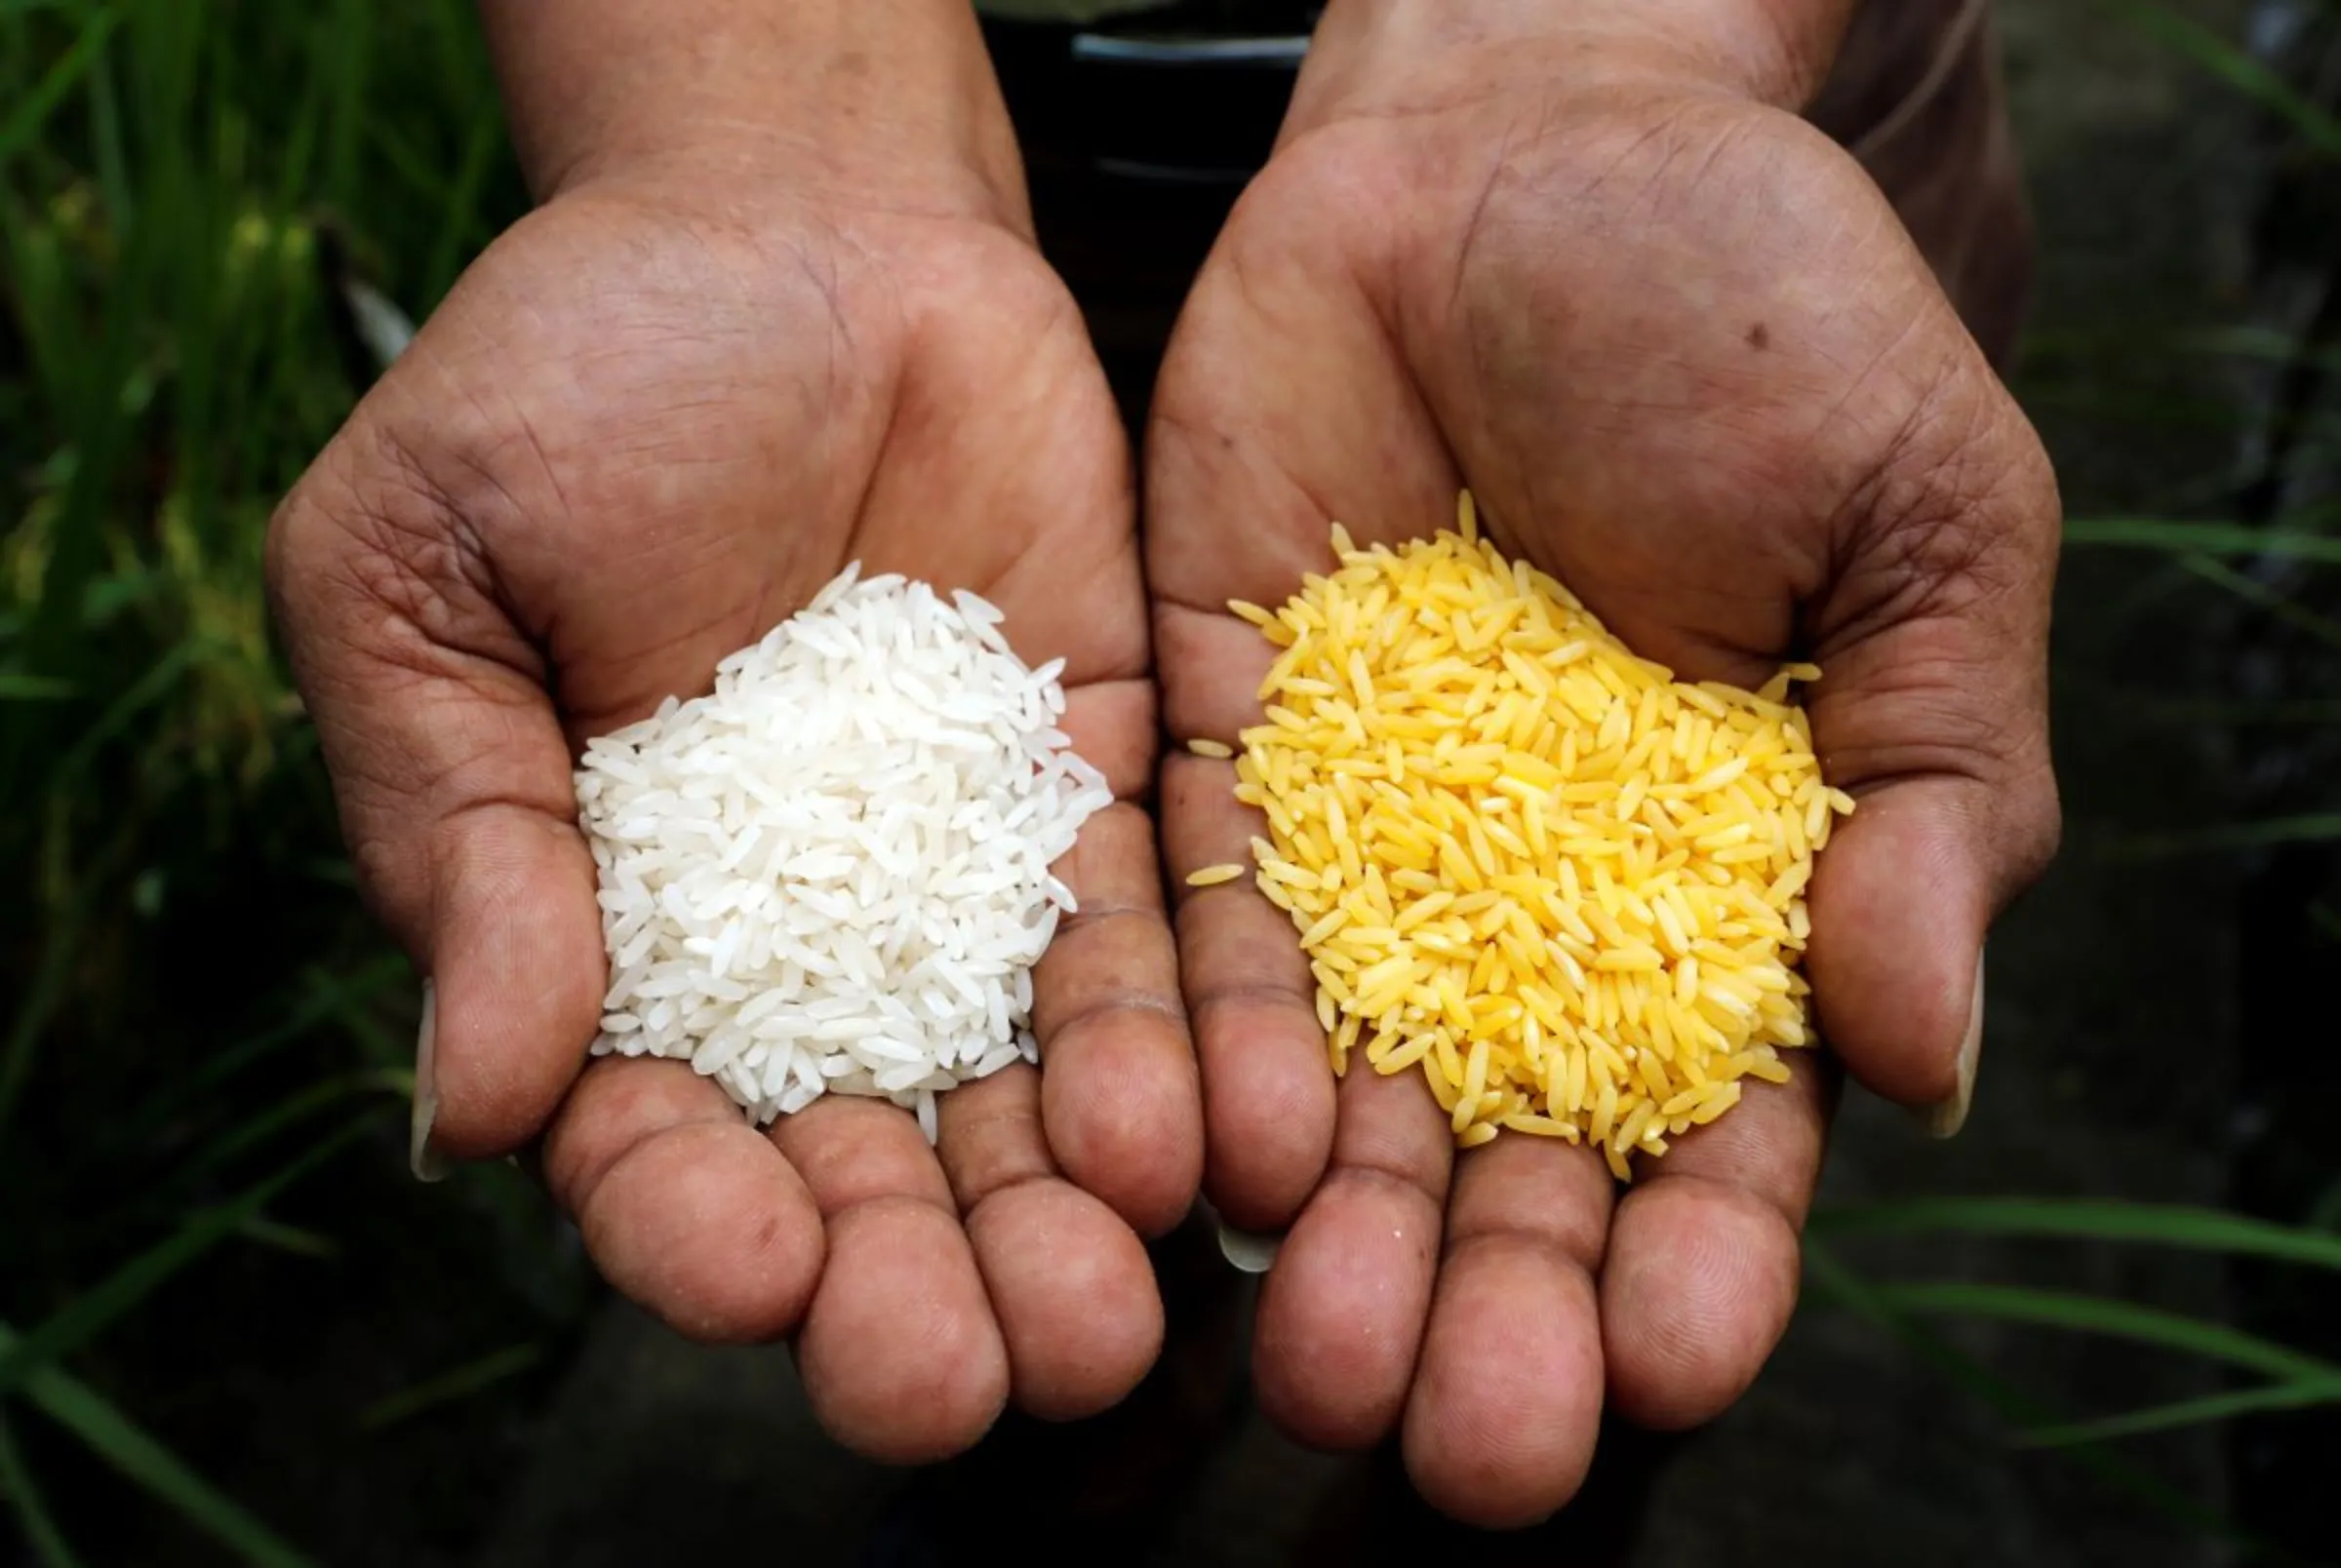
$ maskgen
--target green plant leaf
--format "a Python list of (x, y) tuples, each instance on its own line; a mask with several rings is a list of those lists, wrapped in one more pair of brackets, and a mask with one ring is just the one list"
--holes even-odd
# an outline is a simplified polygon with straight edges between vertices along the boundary
[(245, 1118), (172, 1171), (173, 1180), (182, 1184), (195, 1182), (284, 1130), (356, 1096), (372, 1093), (393, 1095), (403, 1101), (412, 1095), (412, 1074), (370, 1069), (337, 1076), (307, 1086)]
[(2004, 1197), (1919, 1199), (1815, 1212), (1810, 1221), (1814, 1233), (1826, 1235), (1953, 1233), (1995, 1236), (2083, 1238), (2163, 1245), (2341, 1270), (2341, 1235), (2284, 1226), (2210, 1208), (2089, 1199)]
[(2119, 1300), (2028, 1287), (1962, 1281), (1884, 1282), (1875, 1287), (1880, 1300), (1896, 1309), (1923, 1315), (1981, 1317), (2063, 1329), (2124, 1340), (2245, 1368), (2287, 1381), (2341, 1381), (2341, 1366), (2225, 1325)]
[(0, 1413), (0, 1491), (14, 1509), (37, 1559), (46, 1568), (78, 1568), (78, 1561), (46, 1507), (45, 1501), (21, 1457), (12, 1428), (4, 1413)]
[(2015, 1438), (2019, 1446), (2043, 1448), (2076, 1446), (2232, 1420), (2248, 1415), (2341, 1403), (2341, 1380), (2304, 1380), (2295, 1382), (2270, 1384), (2083, 1421), (2028, 1429)]
[(140, 678), (120, 694), (58, 761), (51, 777), (53, 788), (69, 786), (106, 743), (121, 733), (147, 708), (162, 700), (185, 678), (207, 648), (192, 638), (178, 645), (149, 667)]
[(2117, 861), (2145, 861), (2204, 853), (2229, 852), (2300, 843), (2341, 841), (2341, 813), (2312, 813), (2303, 815), (2212, 825), (2205, 828), (2125, 836), (2106, 843), (2103, 852), (2107, 859)]
[(374, 1124), (377, 1115), (371, 1113), (346, 1125), (231, 1201), (191, 1217), (167, 1238), (121, 1267), (97, 1285), (68, 1302), (37, 1327), (0, 1352), (0, 1397), (14, 1391), (41, 1366), (67, 1356), (99, 1336), (185, 1267), (233, 1235), (270, 1201)]
[[(56, 1367), (40, 1367), (24, 1383), (23, 1395), (34, 1406), (68, 1431), (116, 1470), (171, 1507), (179, 1515), (234, 1551), (243, 1561), (264, 1568), (305, 1568), (309, 1561), (229, 1498), (211, 1485), (169, 1449), (85, 1385)], [(21, 1344), (6, 1323), (0, 1323), (0, 1356)]]
[(2300, 529), (2265, 529), (2243, 524), (2135, 519), (2069, 520), (2062, 530), (2065, 546), (2127, 548), (2176, 555), (2193, 552), (2213, 556), (2263, 556), (2294, 559), (2323, 564), (2341, 564), (2341, 537)]
[(92, 10), (71, 47), (51, 67), (38, 84), (0, 120), (0, 160), (15, 156), (40, 131), (52, 113), (98, 59), (119, 20), (110, 7)]
[(2341, 625), (2289, 597), (2278, 589), (2199, 551), (2179, 556), (2179, 566), (2207, 582), (2268, 613), (2273, 618), (2332, 648), (2341, 648)]
[(532, 1343), (506, 1347), (388, 1396), (368, 1407), (358, 1418), (361, 1429), (378, 1431), (436, 1407), (463, 1398), (533, 1368), (542, 1357), (542, 1347)]
[(2341, 160), (2341, 121), (2300, 94), (2277, 71), (2208, 28), (2154, 0), (2107, 0), (2108, 4), (2140, 30), (2160, 40), (2290, 126), (2303, 139), (2324, 156)]
[[(2044, 1427), (2059, 1419), (2033, 1395), (1997, 1376), (1893, 1300), (1886, 1287), (1869, 1280), (1839, 1259), (1825, 1240), (1808, 1236), (1805, 1245), (1805, 1266), (1816, 1293), (1868, 1322), (1901, 1346), (1949, 1385), (1972, 1397), (2003, 1421), (2018, 1427)], [(2151, 1476), (2099, 1448), (2083, 1446), (2070, 1450), (2070, 1461), (2113, 1489), (2184, 1528), (2265, 1550), (2269, 1549), (2225, 1513), (2198, 1500), (2177, 1495)]]
[(77, 688), (73, 683), (62, 679), (12, 672), (0, 672), (0, 701), (51, 701), (66, 699), (74, 695)]
[(238, 1234), (245, 1238), (295, 1256), (322, 1260), (333, 1259), (340, 1254), (340, 1244), (332, 1237), (319, 1233), (270, 1220), (264, 1216), (255, 1216), (241, 1227)]
[[(413, 973), (406, 960), (394, 954), (380, 956), (345, 978), (321, 965), (312, 965), (303, 977), (309, 993), (276, 1023), (219, 1050), (196, 1068), (184, 1078), (182, 1086), (189, 1093), (216, 1085), (326, 1022), (346, 1020), (347, 1012)], [(178, 1105), (179, 1095), (164, 1095), (155, 1102), (158, 1110)]]

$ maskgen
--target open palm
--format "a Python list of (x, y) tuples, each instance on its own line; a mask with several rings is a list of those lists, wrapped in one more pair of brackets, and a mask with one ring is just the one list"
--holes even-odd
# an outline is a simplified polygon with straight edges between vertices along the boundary
[[(884, 1457), (931, 1457), (972, 1443), (1010, 1397), (1049, 1416), (1093, 1411), (1125, 1393), (1154, 1358), (1162, 1313), (1139, 1237), (1181, 1217), (1201, 1159), (1198, 1110), (1147, 817), (1128, 800), (1149, 784), (1156, 727), (1126, 454), (1114, 410), (1070, 300), (1022, 236), (984, 215), (815, 203), (607, 177), (563, 192), (484, 255), (284, 505), (271, 539), (272, 583), (302, 687), (318, 721), (364, 886), (434, 985), (418, 1086), (417, 1159), (489, 1157), (542, 1139), (544, 1174), (610, 1279), (687, 1333), (719, 1340), (795, 1337), (815, 1410), (849, 1443)], [(944, 1098), (938, 1151), (883, 1102), (824, 1100), (762, 1135), (685, 1063), (586, 1058), (607, 981), (591, 860), (575, 827), (571, 760), (581, 740), (706, 686), (721, 656), (757, 639), (853, 560), (990, 596), (1027, 661), (1064, 658), (1072, 740), (1125, 799), (1092, 820), (1059, 871), (1082, 902), (1036, 976), (1036, 1030), (1050, 1072), (1015, 1067)]]
[[(1182, 318), (1158, 395), (1149, 454), (1149, 565), (1170, 729), (1227, 741), (1254, 722), (1271, 648), (1224, 602), (1279, 603), (1330, 561), (1327, 526), (1337, 519), (1364, 544), (1430, 533), (1468, 485), (1498, 545), (1563, 577), (1632, 647), (1689, 678), (1757, 683), (1790, 655), (1818, 659), (1814, 731), (1826, 771), (1861, 799), (1815, 879), (1810, 970), (1826, 1041), (1859, 1078), (1900, 1101), (1964, 1108), (1985, 927), (2051, 849), (2057, 817), (2043, 722), (2044, 642), (2058, 506), (2043, 455), (1879, 194), (1849, 159), (1801, 122), (1655, 54), (1589, 83), (1584, 56), (1520, 50), (1384, 76), (1311, 62), (1281, 147), (1236, 212)], [(1799, 1229), (1819, 1169), (1832, 1083), (1821, 1060), (1682, 1140), (1620, 1198), (1597, 1152), (1521, 1137), (1461, 1154), (1419, 1075), (1329, 1077), (1310, 977), (1287, 920), (1245, 882), (1187, 892), (1178, 917), (1185, 993), (1198, 1034), (1210, 1151), (1205, 1190), (1233, 1225), (1287, 1235), (1263, 1288), (1254, 1366), (1269, 1411), (1303, 1440), (1347, 1447), (1402, 1429), (1409, 1467), (1432, 1502), (1478, 1522), (1518, 1523), (1551, 1512), (1582, 1479), (1604, 1404), (1657, 1426), (1704, 1421), (1742, 1392), (1782, 1332), (1797, 1294)], [(1231, 800), (1232, 764), (1174, 755), (1164, 765), (1164, 832), (1173, 872), (1243, 858), (1257, 822)]]

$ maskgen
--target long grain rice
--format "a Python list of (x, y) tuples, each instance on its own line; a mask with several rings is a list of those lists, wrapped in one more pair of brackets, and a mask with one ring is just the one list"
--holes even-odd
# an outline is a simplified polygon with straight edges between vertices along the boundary
[(1336, 566), (1278, 609), (1231, 605), (1281, 649), (1259, 692), (1265, 719), (1238, 737), (1236, 797), (1263, 810), (1269, 837), (1253, 841), (1256, 887), (1290, 916), (1312, 964), (1333, 1071), (1346, 1072), (1359, 1045), (1376, 1072), (1422, 1071), (1463, 1148), (1508, 1131), (1598, 1145), (1616, 1175), (1738, 1104), (1743, 1078), (1786, 1079), (1781, 1051), (1807, 1045), (1806, 984), (1797, 967), (1810, 928), (1802, 894), (1835, 819), (1854, 804), (1825, 782), (1794, 686), (1821, 679), (1812, 665), (1786, 665), (1757, 692), (1686, 682), (1627, 649), (1557, 581), (1480, 539), (1468, 493), (1453, 530), (1399, 547), (1359, 548), (1335, 527)]
[(937, 1092), (1039, 1055), (1031, 1029), (1032, 970), (1075, 898), (1050, 868), (1111, 795), (1101, 775), (1069, 748), (1059, 661), (1031, 670), (1007, 646), (998, 608), (965, 591), (946, 599), (897, 574), (861, 579), (853, 566), (762, 641), (722, 660), (708, 695), (664, 701), (652, 718), (590, 741), (575, 778), (581, 819), (596, 864), (611, 976), (594, 1053), (688, 1059), (761, 1123), (832, 1093), (881, 1096), (914, 1112), (932, 1139)]

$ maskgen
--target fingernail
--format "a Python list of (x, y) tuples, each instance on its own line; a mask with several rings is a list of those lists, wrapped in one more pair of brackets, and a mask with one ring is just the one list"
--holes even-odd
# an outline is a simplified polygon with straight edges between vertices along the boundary
[(1923, 1123), (1930, 1137), (1947, 1140), (1959, 1134), (1968, 1116), (1977, 1070), (1985, 1003), (1985, 973), (1983, 954), (1979, 953), (1974, 981), (1969, 1022), (1957, 1060), (1957, 1085), (1952, 1097), (1922, 1112)]
[(416, 1052), (410, 1155), (411, 1167), (417, 1180), (427, 1183), (441, 1181), (449, 1174), (450, 1164), (429, 1142), (437, 1108), (434, 1072), (435, 988), (430, 980), (424, 980)]
[(1282, 1240), (1282, 1236), (1237, 1230), (1222, 1221), (1216, 1225), (1220, 1250), (1228, 1263), (1242, 1273), (1255, 1274), (1267, 1273), (1273, 1263)]

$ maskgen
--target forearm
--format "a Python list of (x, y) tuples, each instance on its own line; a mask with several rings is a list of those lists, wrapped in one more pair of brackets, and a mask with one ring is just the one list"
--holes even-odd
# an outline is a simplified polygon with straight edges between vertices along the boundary
[(778, 172), (862, 197), (917, 203), (976, 198), (1022, 210), (1016, 145), (968, 0), (479, 0), (522, 166), (540, 198), (615, 168), (648, 172), (688, 166), (696, 174), (769, 180)]
[[(1817, 94), (1861, 0), (1331, 0), (1319, 29), (1295, 112), (1303, 121), (1338, 102), (1353, 109), (1362, 98), (1440, 98), (1475, 94), (1495, 71), (1532, 74), (1545, 82), (1689, 73), (1775, 106), (1800, 110)], [(1392, 84), (1402, 79), (1411, 87), (1394, 95)]]

